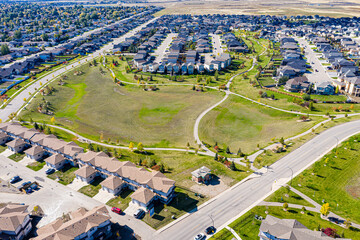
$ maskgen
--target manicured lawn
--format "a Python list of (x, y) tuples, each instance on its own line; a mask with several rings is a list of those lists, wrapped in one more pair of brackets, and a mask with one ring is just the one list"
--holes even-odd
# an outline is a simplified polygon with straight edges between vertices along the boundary
[(225, 228), (223, 229), (218, 232), (213, 236), (209, 239), (220, 240), (232, 240), (236, 237), (227, 229)]
[(264, 201), (271, 202), (276, 202), (301, 205), (310, 207), (314, 207), (313, 205), (308, 202), (300, 196), (290, 190), (286, 189), (285, 187), (281, 187), (281, 188), (264, 200)]
[(90, 197), (94, 197), (99, 191), (101, 189), (101, 185), (100, 184), (104, 179), (103, 179), (99, 177), (95, 178), (93, 182), (90, 184), (86, 186), (85, 186), (78, 190), (78, 192), (80, 192)]
[[(349, 229), (345, 229), (321, 218), (319, 213), (311, 212), (305, 212), (305, 214), (301, 214), (301, 209), (295, 209), (289, 208), (288, 211), (284, 211), (281, 207), (271, 207), (257, 206), (233, 222), (229, 226), (235, 230), (243, 240), (251, 240), (258, 239), (259, 230), (261, 223), (261, 221), (254, 219), (255, 215), (266, 217), (265, 211), (267, 210), (268, 214), (278, 218), (285, 219), (295, 219), (304, 225), (309, 229), (313, 230), (318, 228), (320, 225), (320, 228), (333, 228), (337, 229), (338, 234), (343, 234), (345, 238), (358, 239), (360, 238), (360, 231), (356, 229), (351, 228)], [(211, 239), (231, 239), (226, 231), (220, 231)], [(220, 237), (225, 236), (222, 238)]]
[[(360, 163), (359, 159), (360, 155), (360, 135), (352, 137), (330, 153), (294, 179), (293, 186), (316, 201), (321, 205), (323, 200), (329, 203), (332, 211), (345, 218), (349, 218), (356, 223), (360, 223), (360, 186), (359, 181)], [(336, 155), (336, 151), (339, 153)]]
[(74, 173), (78, 168), (68, 165), (64, 167), (64, 168), (49, 175), (47, 176), (50, 178), (54, 180), (57, 180), (55, 179), (59, 178), (59, 181), (58, 182), (64, 185), (67, 185), (73, 181), (75, 177), (75, 175)]
[(178, 218), (185, 213), (189, 212), (203, 203), (209, 199), (196, 197), (195, 198), (194, 193), (188, 191), (184, 189), (176, 188), (175, 191), (176, 197), (171, 201), (169, 205), (164, 205), (160, 203), (155, 205), (155, 214), (151, 217), (147, 213), (143, 219), (144, 223), (145, 222), (153, 228), (158, 229), (163, 226), (173, 221), (172, 216)]
[(7, 148), (8, 150), (8, 147), (4, 145), (0, 145), (0, 153), (6, 150)]
[(295, 114), (285, 113), (255, 104), (236, 96), (230, 96), (227, 100), (204, 117), (200, 126), (200, 138), (207, 144), (213, 145), (217, 142), (219, 147), (225, 149), (228, 145), (231, 151), (236, 153), (239, 148), (246, 153), (250, 153), (256, 149), (258, 143), (262, 148), (269, 143), (274, 136), (277, 140), (282, 137), (286, 138), (292, 136), (296, 135), (308, 129), (320, 120), (316, 117), (313, 121), (305, 122), (297, 122), (298, 118)]
[(26, 166), (29, 168), (35, 171), (39, 171), (40, 170), (45, 166), (46, 162), (44, 161), (40, 162), (36, 161), (36, 162), (31, 163), (28, 165)]
[(38, 96), (21, 115), (21, 119), (32, 119), (39, 122), (43, 120), (49, 123), (52, 116), (39, 113), (36, 109), (44, 97), (50, 104), (49, 110), (55, 113), (56, 123), (64, 126), (94, 140), (99, 140), (102, 133), (104, 141), (110, 139), (114, 142), (118, 140), (120, 144), (128, 145), (130, 141), (141, 142), (146, 146), (170, 147), (169, 146), (185, 147), (187, 142), (193, 142), (193, 132), (192, 128), (196, 118), (202, 111), (221, 99), (223, 94), (214, 90), (210, 90), (202, 93), (191, 90), (191, 86), (177, 86), (161, 87), (157, 92), (147, 92), (136, 86), (118, 87), (112, 80), (109, 73), (102, 74), (98, 67), (83, 66), (79, 69), (85, 73), (79, 76), (75, 76), (71, 73), (67, 74), (68, 78), (64, 86), (59, 86), (56, 81), (50, 85), (55, 88), (55, 92), (48, 96)]
[(126, 209), (131, 201), (131, 197), (129, 196), (134, 192), (128, 189), (125, 189), (121, 191), (120, 195), (108, 201), (106, 204), (112, 207), (116, 207), (121, 209), (123, 211)]
[(19, 162), (21, 160), (25, 157), (25, 154), (23, 153), (16, 153), (11, 155), (7, 158), (9, 158), (15, 161), (15, 162)]

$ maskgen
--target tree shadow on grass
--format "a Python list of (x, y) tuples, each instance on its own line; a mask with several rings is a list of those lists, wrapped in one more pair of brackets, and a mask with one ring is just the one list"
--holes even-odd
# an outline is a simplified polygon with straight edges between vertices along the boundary
[(290, 209), (290, 210), (287, 211), (290, 213), (296, 214), (299, 213), (295, 210)]

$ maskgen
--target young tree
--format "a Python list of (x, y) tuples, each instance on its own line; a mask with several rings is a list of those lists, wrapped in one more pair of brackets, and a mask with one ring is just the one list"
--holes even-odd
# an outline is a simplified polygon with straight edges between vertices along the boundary
[(288, 203), (285, 202), (283, 205), (284, 212), (285, 211), (287, 211), (288, 207)]
[(51, 120), (50, 120), (52, 125), (54, 125), (55, 121), (55, 118), (53, 117), (52, 116)]
[(330, 208), (329, 203), (324, 203), (326, 204), (323, 204), (320, 210), (321, 215), (326, 217), (327, 216), (328, 216), (330, 212)]
[(1, 46), (0, 53), (1, 51), (1, 55), (5, 55), (10, 53), (10, 50), (7, 44), (2, 44)]
[(214, 160), (217, 161), (218, 159), (218, 153), (215, 153)]
[(240, 158), (243, 154), (241, 150), (241, 148), (239, 148), (237, 154)]
[(159, 171), (162, 173), (165, 173), (165, 167), (163, 163), (161, 163), (159, 167)]
[(219, 74), (217, 69), (214, 74), (215, 79), (217, 82), (219, 78)]
[(227, 145), (226, 152), (227, 154), (231, 154), (231, 152), (228, 146)]
[(139, 166), (142, 166), (142, 159), (140, 159), (139, 162)]
[(285, 145), (285, 142), (283, 137), (281, 137), (279, 141), (282, 145)]
[(155, 159), (152, 159), (149, 166), (150, 166), (150, 168), (155, 166), (156, 164), (156, 163)]
[(134, 145), (133, 141), (132, 143), (131, 141), (129, 145), (129, 150), (132, 151), (133, 151)]
[(93, 145), (91, 144), (93, 143), (89, 143), (88, 145), (88, 149), (91, 151), (95, 150), (94, 149)]
[(235, 164), (233, 160), (230, 165), (230, 169), (233, 171), (236, 171), (237, 169)]
[(144, 150), (143, 144), (140, 142), (139, 141), (137, 148), (138, 151), (143, 152)]

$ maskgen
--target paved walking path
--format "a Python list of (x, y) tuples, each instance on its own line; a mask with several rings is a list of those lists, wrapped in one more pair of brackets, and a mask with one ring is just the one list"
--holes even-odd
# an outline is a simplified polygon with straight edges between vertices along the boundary
[(226, 229), (227, 229), (235, 236), (237, 240), (243, 240), (241, 238), (231, 227), (227, 226), (226, 225)]

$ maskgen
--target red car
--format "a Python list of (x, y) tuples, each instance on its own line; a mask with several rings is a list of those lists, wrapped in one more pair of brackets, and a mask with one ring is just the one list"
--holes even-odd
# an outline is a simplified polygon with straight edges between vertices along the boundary
[(112, 209), (111, 210), (116, 213), (119, 214), (123, 213), (122, 212), (122, 210), (121, 209), (116, 207), (112, 207)]

